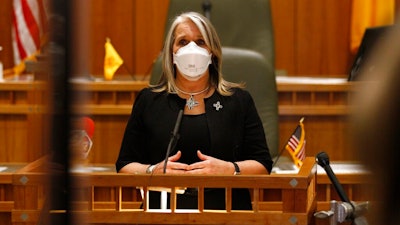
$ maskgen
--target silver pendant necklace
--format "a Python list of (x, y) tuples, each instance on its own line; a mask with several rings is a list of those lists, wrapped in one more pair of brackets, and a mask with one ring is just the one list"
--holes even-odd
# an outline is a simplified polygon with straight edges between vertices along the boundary
[(194, 96), (197, 95), (198, 95), (205, 92), (209, 89), (210, 86), (207, 86), (204, 90), (197, 92), (192, 93), (183, 91), (176, 87), (177, 90), (182, 93), (191, 96), (187, 99), (186, 104), (186, 105), (188, 108), (190, 110), (199, 105), (199, 102), (194, 99)]

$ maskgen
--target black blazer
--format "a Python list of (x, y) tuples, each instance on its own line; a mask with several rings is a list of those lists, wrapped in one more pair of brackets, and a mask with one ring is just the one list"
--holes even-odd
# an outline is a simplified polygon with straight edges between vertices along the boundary
[[(214, 94), (205, 100), (206, 116), (209, 129), (211, 142), (209, 155), (225, 161), (230, 161), (255, 160), (261, 163), (269, 171), (271, 171), (272, 161), (266, 141), (264, 130), (253, 100), (247, 91), (240, 89), (234, 89), (234, 94), (231, 96), (223, 96), (215, 91)], [(126, 165), (132, 162), (137, 162), (145, 164), (154, 164), (158, 163), (164, 159), (171, 134), (175, 124), (179, 110), (184, 108), (186, 101), (175, 94), (159, 93), (152, 92), (150, 88), (145, 88), (138, 95), (134, 104), (131, 115), (127, 124), (116, 165), (117, 172)], [(222, 108), (218, 107), (219, 104)]]

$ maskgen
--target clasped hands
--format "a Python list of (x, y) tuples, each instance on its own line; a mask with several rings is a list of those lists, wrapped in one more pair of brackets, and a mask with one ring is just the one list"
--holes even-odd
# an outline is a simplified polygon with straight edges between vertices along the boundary
[[(198, 149), (197, 155), (201, 161), (192, 164), (188, 164), (177, 162), (180, 158), (182, 154), (180, 150), (174, 155), (169, 157), (168, 160), (166, 170), (166, 174), (208, 174), (214, 175), (219, 174), (233, 174), (234, 169), (232, 163), (225, 161), (203, 154)], [(153, 171), (153, 174), (163, 174), (163, 168), (164, 162), (158, 163)]]

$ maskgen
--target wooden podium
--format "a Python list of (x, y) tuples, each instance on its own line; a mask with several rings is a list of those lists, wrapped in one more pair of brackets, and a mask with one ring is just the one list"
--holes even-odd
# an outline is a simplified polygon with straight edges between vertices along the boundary
[[(119, 174), (113, 171), (72, 172), (71, 200), (73, 224), (286, 224), (290, 225), (294, 224), (305, 225), (312, 221), (313, 214), (316, 210), (316, 166), (314, 158), (308, 157), (297, 175), (264, 175), (248, 176), (244, 175), (236, 176), (195, 176)], [(13, 178), (15, 207), (12, 213), (12, 224), (24, 225), (33, 224), (39, 219), (45, 196), (44, 192), (46, 188), (46, 173), (37, 172), (44, 159), (37, 161), (15, 174)], [(162, 187), (171, 189), (171, 202), (169, 210), (148, 210), (146, 201), (147, 191), (153, 187)], [(175, 202), (177, 191), (180, 187), (193, 187), (198, 188), (199, 210), (186, 210), (176, 209)], [(215, 188), (226, 188), (226, 210), (204, 210), (204, 188)], [(251, 191), (253, 202), (253, 210), (247, 211), (231, 210), (231, 194), (232, 188), (247, 188)], [(139, 186), (145, 195), (141, 198)], [(274, 193), (273, 198), (270, 197), (269, 192)], [(60, 211), (55, 212), (50, 210), (49, 213), (60, 213)]]
[[(77, 220), (90, 224), (308, 224), (316, 207), (316, 166), (313, 158), (307, 158), (299, 173), (295, 175), (245, 176), (185, 176), (163, 175), (138, 175), (107, 173), (73, 173), (73, 185), (76, 195), (72, 203), (74, 211), (72, 213)], [(170, 210), (148, 210), (146, 201), (147, 191), (153, 187), (163, 187), (171, 190)], [(226, 210), (204, 210), (204, 189), (209, 187), (216, 188), (226, 188)], [(176, 209), (176, 200), (177, 190), (181, 187), (191, 187), (198, 188), (198, 210), (186, 210)], [(231, 194), (232, 188), (249, 188), (252, 194), (253, 202), (253, 211), (248, 211), (231, 210)], [(270, 190), (281, 193), (273, 199), (268, 199), (264, 193)], [(140, 198), (136, 194), (139, 187), (143, 188), (144, 197)], [(101, 197), (99, 192), (108, 193), (115, 196)]]
[[(80, 220), (88, 223), (113, 224), (232, 224), (308, 224), (316, 207), (316, 194), (315, 189), (316, 179), (316, 167), (313, 158), (307, 158), (304, 165), (298, 174), (294, 175), (246, 176), (195, 176), (152, 175), (107, 174), (96, 173), (86, 174), (73, 174), (74, 186), (79, 190), (88, 190), (81, 192), (88, 194), (74, 202), (76, 209), (73, 213)], [(171, 189), (171, 199), (170, 210), (147, 210), (146, 201), (141, 200), (135, 204), (131, 201), (124, 201), (124, 189), (133, 187), (142, 187), (144, 191), (144, 199), (146, 199), (147, 190), (153, 187), (163, 187)], [(194, 211), (176, 209), (175, 198), (179, 187), (194, 187), (199, 189), (199, 209)], [(248, 188), (252, 190), (253, 202), (253, 211), (237, 211), (231, 209), (231, 194), (232, 188)], [(226, 210), (204, 210), (204, 189), (209, 187), (226, 189)], [(104, 200), (96, 200), (94, 193), (95, 188), (110, 188), (115, 195), (109, 202), (109, 208), (105, 208)], [(279, 200), (269, 201), (263, 198), (263, 193), (271, 189), (279, 190), (281, 195)], [(143, 209), (136, 207), (143, 203)]]

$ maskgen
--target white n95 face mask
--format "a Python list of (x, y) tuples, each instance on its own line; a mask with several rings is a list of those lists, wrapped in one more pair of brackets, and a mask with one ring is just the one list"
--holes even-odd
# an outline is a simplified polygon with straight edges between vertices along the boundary
[(205, 72), (208, 68), (208, 65), (211, 64), (211, 58), (212, 54), (205, 49), (200, 47), (192, 41), (185, 46), (181, 48), (175, 53), (173, 55), (173, 63), (177, 65), (177, 67), (182, 74), (189, 80), (195, 81), (199, 79)]

